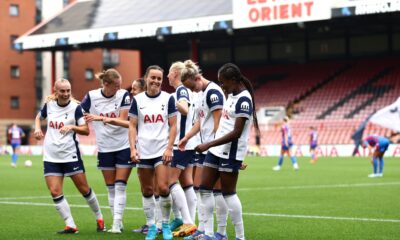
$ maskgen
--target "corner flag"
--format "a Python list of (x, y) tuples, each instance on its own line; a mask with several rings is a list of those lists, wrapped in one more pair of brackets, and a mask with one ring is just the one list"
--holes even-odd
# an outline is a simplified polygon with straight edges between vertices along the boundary
[(400, 97), (399, 97), (396, 102), (379, 110), (370, 118), (370, 122), (377, 124), (386, 128), (392, 129), (393, 130), (397, 132), (400, 132)]

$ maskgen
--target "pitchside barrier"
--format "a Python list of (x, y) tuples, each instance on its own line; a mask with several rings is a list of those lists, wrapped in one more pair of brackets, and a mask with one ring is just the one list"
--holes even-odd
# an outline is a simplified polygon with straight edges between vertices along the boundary
[[(339, 144), (337, 145), (321, 145), (317, 147), (315, 151), (318, 157), (347, 157), (352, 156), (354, 149), (354, 145), (345, 145)], [(249, 146), (249, 155), (272, 156), (279, 156), (281, 147), (278, 145), (261, 145), (260, 147), (254, 146)], [(32, 145), (30, 146), (20, 146), (20, 154), (37, 155), (42, 155), (43, 150), (41, 145)], [(300, 157), (310, 157), (309, 149), (309, 145), (294, 145), (292, 148), (292, 153)], [(385, 155), (385, 156), (390, 157), (400, 157), (400, 144), (391, 144)], [(81, 145), (80, 148), (82, 155), (97, 155), (97, 147), (90, 145)], [(360, 146), (356, 155), (360, 157), (365, 157), (369, 156), (370, 152), (369, 148), (364, 149)], [(0, 154), (8, 154), (12, 153), (12, 148), (8, 145), (0, 146)]]

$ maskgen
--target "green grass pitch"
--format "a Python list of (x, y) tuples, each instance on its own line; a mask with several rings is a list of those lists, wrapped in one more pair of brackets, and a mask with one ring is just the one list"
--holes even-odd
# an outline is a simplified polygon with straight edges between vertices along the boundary
[[(313, 165), (305, 158), (299, 158), (300, 171), (293, 171), (290, 160), (286, 157), (282, 170), (276, 173), (271, 169), (276, 163), (277, 158), (248, 157), (246, 161), (249, 165), (247, 169), (241, 172), (237, 191), (241, 200), (243, 208), (246, 239), (250, 240), (259, 239), (380, 239), (400, 239), (400, 159), (386, 157), (385, 161), (384, 178), (367, 178), (372, 169), (368, 158), (320, 158), (317, 164)], [(64, 194), (71, 205), (72, 213), (80, 232), (72, 236), (58, 236), (54, 233), (65, 226), (52, 204), (52, 200), (44, 182), (41, 157), (21, 156), (17, 168), (10, 168), (10, 157), (2, 155), (0, 159), (0, 239), (144, 239), (143, 235), (132, 233), (131, 230), (144, 224), (144, 215), (142, 210), (136, 170), (132, 174), (128, 184), (127, 209), (124, 216), (125, 231), (119, 235), (107, 233), (97, 233), (94, 217), (83, 198), (75, 188), (70, 179), (65, 178)], [(84, 156), (84, 160), (89, 183), (96, 193), (103, 210), (107, 227), (111, 225), (111, 215), (108, 206), (106, 190), (101, 173), (97, 170), (95, 157)], [(234, 239), (234, 229), (229, 219), (228, 230), (229, 239)], [(30, 168), (23, 167), (23, 161), (31, 158), (34, 165)]]

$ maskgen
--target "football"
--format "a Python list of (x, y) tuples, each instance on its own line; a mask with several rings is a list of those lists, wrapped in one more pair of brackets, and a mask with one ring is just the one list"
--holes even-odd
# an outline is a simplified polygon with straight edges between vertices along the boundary
[(32, 165), (32, 161), (30, 160), (26, 160), (24, 163), (25, 167), (31, 167)]

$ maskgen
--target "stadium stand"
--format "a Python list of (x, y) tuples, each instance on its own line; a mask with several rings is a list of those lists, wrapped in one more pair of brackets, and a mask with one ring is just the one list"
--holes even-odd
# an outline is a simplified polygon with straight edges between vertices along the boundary
[[(398, 58), (376, 58), (347, 61), (339, 61), (316, 63), (311, 63), (299, 65), (280, 66), (270, 70), (254, 70), (267, 79), (256, 91), (256, 100), (259, 107), (268, 106), (292, 106), (294, 109), (291, 124), (295, 144), (309, 144), (309, 127), (314, 126), (318, 129), (319, 137), (319, 144), (349, 144), (353, 143), (351, 136), (355, 129), (372, 113), (394, 102), (400, 95), (400, 62)], [(278, 125), (262, 125), (261, 129), (262, 133), (261, 144), (280, 144), (280, 130)], [(375, 133), (379, 135), (388, 136), (391, 131), (372, 124), (368, 124), (364, 133)], [(254, 134), (250, 140), (254, 144)], [(275, 79), (270, 76), (281, 76)]]

